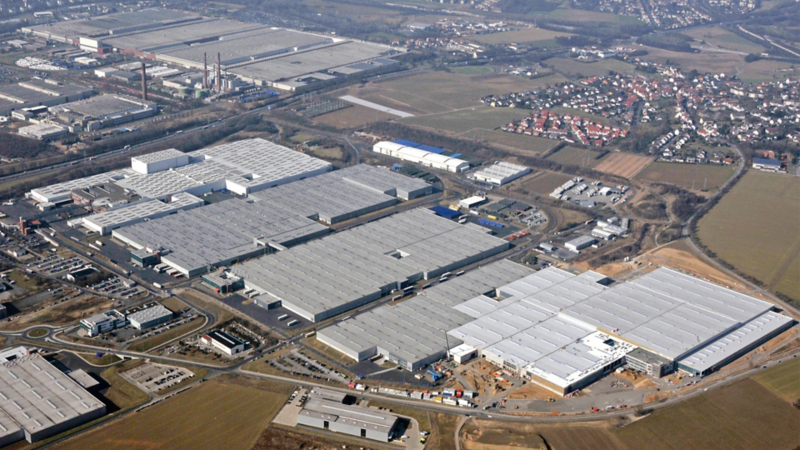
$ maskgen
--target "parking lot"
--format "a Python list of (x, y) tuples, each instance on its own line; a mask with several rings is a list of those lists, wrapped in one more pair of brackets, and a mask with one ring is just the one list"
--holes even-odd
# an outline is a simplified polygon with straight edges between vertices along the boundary
[(133, 369), (120, 373), (123, 377), (147, 392), (155, 394), (162, 390), (194, 377), (194, 373), (184, 368), (151, 363), (146, 363)]
[(585, 180), (581, 177), (574, 177), (553, 191), (549, 196), (557, 199), (570, 202), (576, 205), (590, 208), (599, 205), (612, 205), (620, 202), (625, 203), (629, 186), (625, 185), (609, 186), (604, 185), (601, 181), (591, 180)]
[(344, 383), (348, 382), (348, 377), (337, 370), (331, 368), (325, 363), (316, 359), (297, 349), (296, 349), (272, 359), (267, 363), (271, 366), (280, 370), (294, 375), (329, 381), (336, 381)]
[(113, 277), (98, 283), (88, 286), (89, 288), (99, 292), (103, 292), (112, 295), (125, 298), (130, 298), (144, 292), (143, 288), (136, 286), (126, 286), (122, 279), (118, 277)]
[(34, 260), (32, 263), (39, 272), (51, 277), (58, 277), (68, 272), (76, 270), (83, 267), (89, 263), (85, 260), (76, 256), (66, 259), (54, 254)]

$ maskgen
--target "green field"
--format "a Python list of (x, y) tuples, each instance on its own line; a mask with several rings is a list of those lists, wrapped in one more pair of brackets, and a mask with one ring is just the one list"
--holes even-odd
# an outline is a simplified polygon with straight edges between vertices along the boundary
[(254, 445), (260, 434), (281, 407), (293, 388), (289, 385), (282, 385), (234, 378), (223, 381), (216, 379), (197, 386), (138, 413), (127, 416), (106, 426), (94, 429), (59, 444), (54, 448), (93, 450), (136, 448), (204, 449), (249, 450)]
[(533, 155), (533, 153), (542, 154), (557, 145), (559, 141), (544, 138), (504, 132), (497, 130), (473, 130), (460, 136), (470, 139), (474, 139), (507, 148), (510, 147), (522, 150), (527, 154)]
[(788, 450), (796, 448), (798, 444), (798, 424), (800, 420), (800, 412), (752, 379), (746, 379), (712, 391), (675, 406), (656, 411), (646, 418), (627, 426), (611, 431), (629, 449), (645, 448), (649, 450), (690, 450), (694, 449), (713, 450), (753, 449)]
[(546, 159), (554, 162), (560, 164), (574, 165), (591, 168), (597, 165), (601, 161), (596, 158), (602, 154), (599, 152), (576, 147), (566, 146), (548, 156)]
[(800, 359), (792, 359), (769, 369), (752, 377), (756, 381), (777, 395), (790, 402), (800, 399)]
[(513, 43), (520, 44), (531, 44), (531, 43), (554, 39), (555, 37), (566, 36), (570, 36), (573, 34), (536, 28), (527, 28), (514, 31), (477, 35), (472, 38), (476, 42), (493, 45), (500, 44), (509, 44)]
[(456, 133), (464, 133), (474, 129), (486, 129), (490, 130), (507, 124), (512, 121), (523, 118), (527, 112), (514, 108), (493, 108), (488, 106), (480, 105), (474, 107), (451, 112), (404, 118), (399, 120), (401, 123)]
[(800, 299), (800, 240), (797, 225), (800, 221), (800, 177), (751, 171), (744, 176), (729, 193), (724, 196), (715, 207), (700, 220), (698, 237), (708, 248), (740, 271), (761, 281), (769, 288), (796, 300)]
[[(718, 47), (729, 50), (750, 53), (760, 53), (766, 51), (764, 47), (738, 35), (728, 31), (718, 26), (712, 26), (693, 29), (683, 33), (694, 38), (699, 41), (704, 41), (709, 45)], [(700, 45), (699, 42), (692, 45)]]
[(451, 72), (459, 74), (474, 75), (482, 75), (486, 74), (493, 73), (493, 69), (490, 67), (481, 65), (479, 66), (459, 66), (450, 68)]
[(594, 62), (582, 62), (574, 59), (564, 58), (552, 58), (544, 61), (547, 65), (552, 66), (555, 70), (572, 75), (581, 74), (586, 77), (595, 76), (606, 76), (611, 71), (620, 73), (634, 71), (634, 66), (625, 62), (615, 59), (607, 59)]
[(715, 192), (734, 174), (735, 168), (731, 166), (686, 164), (655, 162), (641, 171), (635, 178), (639, 180), (661, 183), (673, 184), (688, 190)]

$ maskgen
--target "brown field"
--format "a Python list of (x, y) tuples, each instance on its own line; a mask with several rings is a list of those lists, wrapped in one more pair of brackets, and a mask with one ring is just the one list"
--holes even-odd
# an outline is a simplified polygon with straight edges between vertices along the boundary
[(271, 425), (265, 429), (252, 449), (253, 450), (338, 450), (344, 448), (359, 448), (361, 447), (347, 439), (338, 440), (331, 436), (324, 436), (318, 433), (308, 432), (303, 430), (293, 429)]
[[(494, 450), (516, 448), (539, 448), (579, 450), (639, 450), (672, 450), (795, 449), (800, 441), (796, 424), (800, 422), (800, 412), (752, 379), (746, 379), (709, 392), (682, 403), (658, 410), (638, 421), (617, 428), (614, 421), (586, 423), (545, 424), (503, 423), (480, 420), (466, 424), (462, 431), (463, 448), (467, 450)], [(546, 447), (536, 439), (546, 441)]]
[[(484, 130), (491, 130), (524, 117), (525, 113), (515, 108), (494, 108), (482, 105), (472, 107), (449, 112), (416, 116), (400, 119), (401, 123), (418, 127), (461, 134), (476, 130), (479, 136)], [(530, 136), (523, 136), (529, 138)]]
[(655, 162), (639, 172), (636, 176), (636, 180), (673, 184), (685, 189), (700, 192), (715, 192), (733, 175), (735, 168), (731, 166), (666, 163), (667, 162)]
[(759, 384), (751, 379), (746, 379), (727, 386), (719, 388), (675, 406), (659, 410), (647, 417), (628, 426), (614, 430), (614, 434), (629, 448), (646, 448), (655, 450), (728, 449), (794, 449), (800, 442), (800, 437), (797, 432), (797, 425), (800, 421), (800, 412)]
[(654, 158), (639, 155), (619, 153), (612, 153), (605, 157), (594, 169), (600, 171), (626, 178), (631, 178), (637, 174), (651, 162)]
[(499, 33), (494, 33), (474, 36), (472, 40), (480, 43), (493, 45), (500, 44), (511, 44), (509, 43), (525, 44), (538, 41), (542, 41), (552, 39), (556, 37), (569, 36), (573, 34), (536, 28), (524, 28), (519, 30)]
[(39, 325), (64, 326), (90, 316), (109, 309), (114, 302), (106, 298), (89, 295), (83, 295), (62, 303), (39, 311), (26, 314), (11, 322), (0, 322), (0, 329), (11, 331), (23, 329), (35, 325)]
[(718, 284), (742, 291), (746, 290), (746, 287), (724, 272), (707, 263), (697, 255), (685, 239), (680, 239), (669, 244), (653, 252), (646, 255), (642, 258), (642, 263), (651, 262), (655, 264), (663, 265), (685, 271)]
[(87, 450), (161, 448), (205, 448), (250, 450), (256, 442), (260, 434), (280, 408), (292, 390), (293, 386), (254, 381), (238, 377), (230, 377), (223, 379), (214, 379), (144, 410), (85, 433), (56, 445), (55, 448), (71, 449), (76, 448)]
[(592, 168), (602, 161), (596, 158), (600, 156), (600, 152), (590, 150), (576, 147), (566, 146), (556, 152), (549, 155), (546, 159), (561, 164), (574, 165), (583, 167)]
[(313, 118), (314, 121), (320, 123), (342, 129), (357, 128), (376, 121), (378, 117), (375, 110), (358, 105), (354, 105), (349, 107)]
[(531, 178), (527, 181), (523, 183), (522, 187), (527, 190), (546, 196), (550, 194), (555, 188), (560, 186), (571, 179), (571, 176), (554, 172), (543, 172), (536, 176)]
[(455, 432), (460, 416), (443, 413), (429, 413), (431, 423), (430, 436), (426, 445), (426, 448), (440, 450), (455, 450)]
[(781, 364), (770, 368), (752, 377), (757, 382), (782, 398), (790, 402), (800, 399), (800, 359), (792, 359)]
[(796, 300), (800, 300), (800, 249), (800, 237), (794, 224), (800, 223), (800, 177), (750, 171), (698, 223), (698, 237), (709, 249), (740, 271), (761, 281), (771, 290), (776, 291)]

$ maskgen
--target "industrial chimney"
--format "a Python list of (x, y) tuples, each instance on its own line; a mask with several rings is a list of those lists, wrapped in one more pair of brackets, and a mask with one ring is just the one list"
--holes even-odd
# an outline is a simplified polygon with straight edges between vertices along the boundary
[(217, 91), (221, 93), (222, 92), (221, 71), (221, 57), (219, 51), (218, 53), (217, 74)]
[(207, 53), (204, 52), (204, 62), (203, 83), (203, 89), (207, 89), (208, 87), (207, 66)]
[(142, 96), (144, 101), (147, 101), (147, 94), (146, 77), (146, 73), (145, 68), (146, 66), (144, 62), (141, 63), (142, 85)]

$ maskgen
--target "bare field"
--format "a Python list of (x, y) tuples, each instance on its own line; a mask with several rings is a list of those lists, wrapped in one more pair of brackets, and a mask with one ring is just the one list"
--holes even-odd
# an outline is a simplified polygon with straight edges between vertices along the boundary
[(576, 147), (566, 146), (548, 156), (544, 159), (560, 164), (573, 165), (584, 167), (593, 168), (602, 161), (596, 158), (600, 156), (600, 152), (590, 150)]
[(112, 306), (113, 301), (106, 298), (90, 295), (83, 295), (52, 307), (46, 308), (40, 311), (26, 314), (11, 322), (4, 321), (0, 323), (0, 329), (11, 331), (20, 330), (31, 326), (38, 325), (64, 326), (78, 321), (84, 317), (88, 317), (106, 310)]
[(605, 157), (601, 163), (594, 167), (594, 169), (600, 171), (626, 178), (630, 178), (634, 176), (651, 162), (654, 158), (639, 155), (620, 153), (612, 153)]
[(796, 300), (800, 300), (800, 248), (800, 235), (795, 224), (800, 223), (800, 178), (787, 175), (761, 173), (750, 171), (740, 180), (698, 224), (698, 236), (709, 249), (742, 272), (762, 281), (769, 288)]
[(55, 448), (71, 449), (76, 448), (87, 450), (159, 448), (216, 448), (249, 450), (256, 442), (260, 434), (291, 392), (291, 386), (233, 378), (217, 379), (209, 381), (142, 411), (128, 416), (87, 432), (56, 445)]
[(635, 176), (637, 180), (672, 184), (688, 190), (708, 192), (715, 192), (734, 174), (735, 168), (731, 166), (666, 163), (667, 162), (655, 162), (644, 169)]
[(477, 420), (466, 424), (462, 432), (463, 446), (466, 450), (495, 450), (513, 448), (540, 449), (579, 449), (614, 450), (622, 448), (621, 444), (609, 431), (610, 425), (605, 422), (597, 422), (585, 424), (564, 424), (556, 425), (544, 424), (502, 423), (491, 421)]
[(563, 36), (570, 36), (573, 34), (536, 28), (526, 28), (508, 32), (486, 34), (475, 36), (471, 39), (477, 42), (491, 45), (515, 43), (520, 44), (527, 44), (533, 42), (547, 40)]
[(571, 176), (564, 174), (553, 172), (542, 172), (541, 174), (530, 179), (522, 184), (522, 187), (527, 190), (546, 196), (550, 194), (555, 188), (560, 186), (572, 178)]
[(762, 449), (794, 449), (798, 444), (797, 423), (800, 423), (800, 412), (759, 384), (751, 379), (746, 379), (727, 386), (717, 389), (675, 406), (659, 410), (639, 421), (612, 431), (629, 449), (644, 448), (658, 450), (684, 450), (701, 449), (705, 450)]
[(642, 262), (650, 262), (682, 270), (693, 274), (699, 277), (707, 279), (718, 284), (742, 291), (746, 290), (746, 287), (727, 274), (708, 264), (697, 255), (685, 239), (680, 239), (644, 256)]
[(768, 369), (752, 377), (757, 382), (782, 398), (790, 402), (800, 399), (800, 359), (793, 359), (776, 366)]

